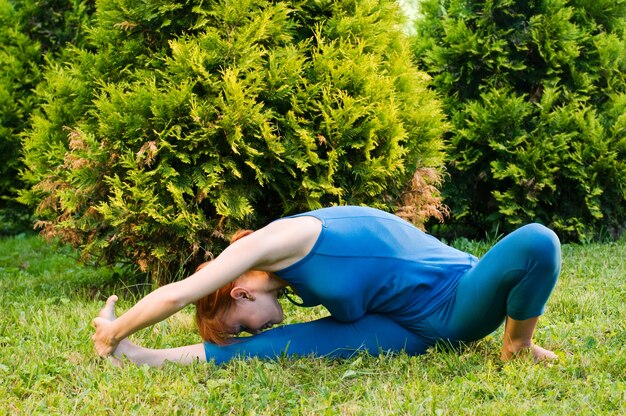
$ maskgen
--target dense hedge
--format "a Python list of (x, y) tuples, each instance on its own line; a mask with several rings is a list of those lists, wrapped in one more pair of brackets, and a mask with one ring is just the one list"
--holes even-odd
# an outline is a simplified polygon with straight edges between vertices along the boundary
[(40, 1), (30, 0), (16, 1), (0, 0), (0, 82), (0, 234), (13, 232), (30, 225), (29, 210), (23, 205), (16, 202), (17, 193), (24, 185), (18, 173), (23, 167), (21, 156), (21, 145), (22, 133), (30, 126), (30, 114), (38, 108), (38, 101), (33, 91), (42, 80), (42, 70), (46, 59), (53, 60), (60, 56), (68, 43), (81, 44), (85, 38), (81, 28), (88, 20), (93, 8), (88, 1)]
[(4, 46), (0, 50), (0, 203), (0, 232), (6, 229), (8, 224), (19, 218), (11, 215), (9, 220), (5, 218), (15, 206), (13, 199), (22, 185), (17, 176), (20, 166), (20, 134), (25, 128), (28, 117), (34, 105), (30, 90), (36, 85), (40, 78), (38, 63), (41, 59), (38, 45), (23, 33), (19, 16), (12, 4), (5, 0), (0, 0), (0, 44)]
[(30, 185), (20, 200), (36, 208), (44, 233), (83, 247), (84, 253), (112, 262), (130, 259), (162, 280), (171, 279), (182, 267), (210, 254), (223, 235), (240, 226), (257, 227), (278, 216), (333, 204), (366, 204), (400, 212), (417, 223), (441, 214), (436, 185), (443, 159), (441, 136), (446, 127), (438, 102), (427, 88), (428, 77), (415, 69), (407, 39), (401, 31), (397, 5), (392, 1), (359, 0), (274, 2), (261, 0), (184, 2), (100, 0), (87, 48), (69, 48), (66, 63), (52, 65), (38, 96), (45, 102), (25, 142), (26, 180)]
[(445, 201), (451, 208), (456, 231), (468, 236), (483, 237), (485, 231), (509, 231), (523, 223), (539, 221), (555, 229), (565, 239), (588, 239), (603, 233), (617, 235), (623, 230), (626, 218), (626, 3), (622, 0), (504, 0), (500, 1), (428, 0), (421, 4), (424, 18), (418, 21), (414, 49), (420, 66), (433, 76), (433, 85), (441, 94), (453, 126), (449, 139), (448, 166), (450, 177), (444, 188)]

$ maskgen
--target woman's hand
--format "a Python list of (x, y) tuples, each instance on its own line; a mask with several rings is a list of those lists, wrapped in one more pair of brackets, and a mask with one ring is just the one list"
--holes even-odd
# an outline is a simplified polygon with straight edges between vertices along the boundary
[(100, 312), (98, 316), (93, 320), (93, 324), (96, 330), (94, 335), (92, 337), (96, 351), (100, 357), (104, 357), (111, 356), (115, 350), (120, 341), (114, 338), (113, 324), (116, 318), (115, 311), (115, 303), (118, 298), (114, 295), (108, 298), (104, 307)]

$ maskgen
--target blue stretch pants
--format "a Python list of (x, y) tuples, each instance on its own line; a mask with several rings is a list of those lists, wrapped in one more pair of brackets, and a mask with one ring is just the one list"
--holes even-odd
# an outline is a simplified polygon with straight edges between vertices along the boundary
[(519, 229), (505, 237), (460, 278), (455, 294), (427, 317), (408, 326), (401, 326), (394, 321), (393, 316), (369, 314), (354, 322), (341, 322), (331, 317), (309, 322), (282, 326), (251, 337), (236, 338), (231, 345), (219, 346), (205, 342), (206, 360), (222, 363), (237, 357), (255, 357), (271, 359), (283, 356), (308, 356), (349, 357), (359, 350), (371, 353), (405, 351), (409, 354), (421, 354), (441, 340), (454, 344), (477, 340), (486, 336), (498, 328), (507, 316), (517, 320), (523, 320), (541, 315), (559, 276), (561, 261), (560, 243), (557, 236), (549, 229), (539, 224), (530, 224)]

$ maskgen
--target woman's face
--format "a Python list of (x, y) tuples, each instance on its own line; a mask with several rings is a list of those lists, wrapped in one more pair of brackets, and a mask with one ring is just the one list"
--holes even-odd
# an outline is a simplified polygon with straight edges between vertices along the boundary
[(230, 334), (237, 334), (243, 331), (256, 334), (283, 321), (283, 310), (278, 300), (278, 295), (282, 285), (265, 272), (252, 271), (245, 274), (230, 293), (236, 301), (223, 318), (223, 322)]

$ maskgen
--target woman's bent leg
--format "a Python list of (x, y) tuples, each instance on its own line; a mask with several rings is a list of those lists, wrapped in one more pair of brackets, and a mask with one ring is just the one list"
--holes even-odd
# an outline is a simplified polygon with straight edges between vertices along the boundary
[(461, 278), (454, 297), (433, 316), (429, 320), (440, 332), (443, 337), (455, 341), (473, 341), (481, 338), (496, 330), (507, 316), (508, 318), (506, 347), (514, 349), (517, 345), (530, 347), (532, 343), (531, 339), (537, 319), (543, 312), (547, 301), (556, 283), (560, 271), (561, 259), (560, 244), (557, 236), (550, 230), (538, 224), (530, 224), (515, 231), (496, 244), (478, 263)]

